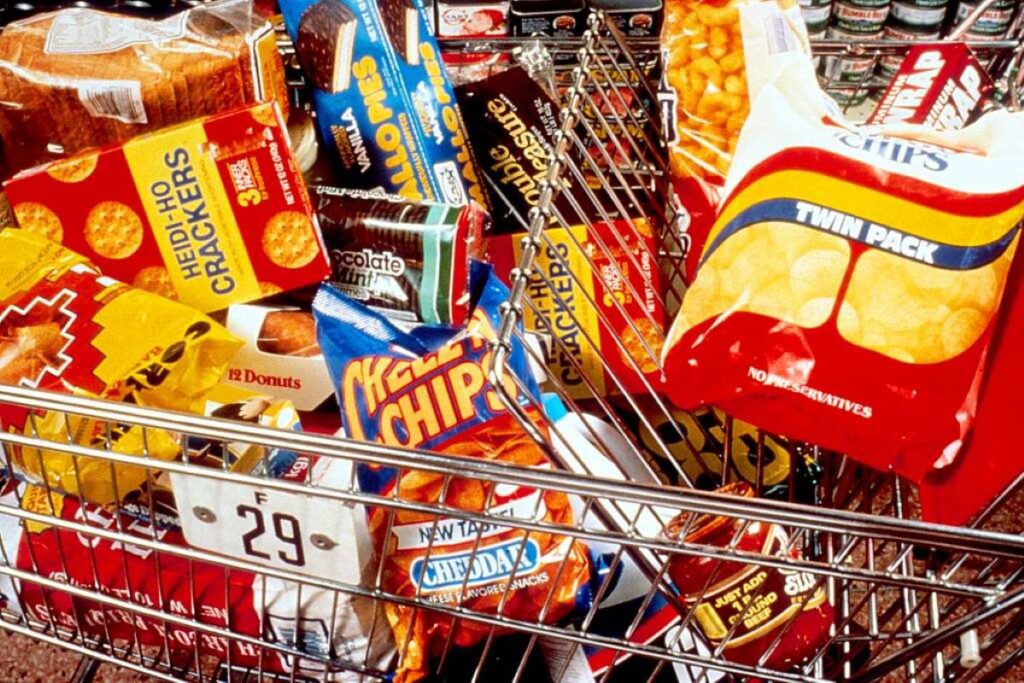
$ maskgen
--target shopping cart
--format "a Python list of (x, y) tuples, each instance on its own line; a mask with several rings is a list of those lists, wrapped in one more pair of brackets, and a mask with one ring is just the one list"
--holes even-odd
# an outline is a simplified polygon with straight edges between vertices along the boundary
[[(449, 42), (448, 49), (475, 52), (498, 50), (523, 56), (561, 99), (563, 119), (539, 204), (524, 220), (523, 251), (494, 346), (491, 385), (532, 438), (563, 467), (556, 470), (525, 469), (497, 462), (406, 450), (15, 387), (0, 387), (3, 406), (104, 420), (112, 428), (131, 426), (177, 434), (184, 457), (198, 442), (215, 449), (242, 442), (263, 450), (265, 464), (245, 474), (178, 461), (156, 461), (145, 446), (136, 453), (114, 452), (104, 440), (92, 446), (42, 438), (36, 430), (0, 435), (9, 471), (15, 449), (45, 470), (48, 453), (70, 454), (75, 465), (99, 461), (110, 467), (143, 467), (150, 483), (171, 478), (190, 545), (168, 540), (168, 512), (150, 498), (127, 515), (84, 506), (67, 515), (68, 503), (46, 478), (29, 494), (14, 485), (0, 501), (0, 585), (6, 598), (0, 627), (164, 681), (331, 680), (350, 675), (389, 676), (373, 644), (390, 629), (380, 610), (370, 608), (359, 647), (337, 632), (348, 624), (339, 616), (347, 604), (395, 604), (484, 625), (490, 632), (481, 645), (462, 651), (450, 640), (430, 664), (438, 679), (717, 681), (751, 679), (780, 681), (993, 680), (1010, 676), (1024, 651), (1024, 521), (1006, 515), (1017, 486), (1010, 487), (968, 528), (922, 523), (914, 487), (891, 474), (870, 470), (840, 455), (759, 431), (711, 410), (691, 415), (673, 409), (652, 388), (611, 398), (569, 389), (560, 374), (544, 368), (544, 386), (566, 410), (539, 426), (512, 396), (502, 371), (513, 341), (526, 345), (540, 370), (551, 353), (572, 363), (575, 356), (538, 315), (531, 336), (521, 326), (540, 290), (568, 316), (582, 310), (535, 267), (538, 253), (555, 254), (567, 264), (578, 255), (558, 255), (544, 229), (620, 218), (638, 237), (645, 216), (658, 240), (653, 258), (663, 270), (666, 309), (676, 311), (686, 287), (680, 263), (687, 249), (685, 210), (670, 203), (654, 81), (657, 44), (625, 41), (605, 17), (595, 13), (581, 42), (545, 41), (550, 61), (534, 40)], [(505, 613), (504, 597), (494, 613), (388, 591), (381, 562), (353, 578), (348, 548), (338, 547), (336, 520), (360, 515), (364, 506), (418, 513), (435, 529), (446, 519), (462, 520), (478, 529), (473, 555), (487, 528), (569, 536), (600, 550), (602, 570), (593, 583), (591, 601), (568, 621), (550, 623), (541, 604), (534, 620)], [(740, 664), (721, 656), (733, 629), (715, 646), (702, 639), (693, 607), (707, 587), (681, 598), (666, 575), (672, 558), (713, 558), (806, 575), (825, 590), (837, 616), (825, 643), (795, 670), (763, 666), (794, 623), (774, 635), (759, 663)], [(577, 512), (572, 525), (499, 515), (489, 499), (480, 513), (364, 492), (355, 481), (358, 464), (440, 475), (443, 491), (466, 480), (570, 494)], [(786, 550), (770, 557), (725, 546), (680, 543), (664, 535), (664, 524), (679, 512), (734, 519), (741, 529), (770, 524), (784, 531)], [(1015, 104), (1021, 41), (1017, 38), (977, 46), (1011, 104)], [(602, 349), (604, 368), (614, 352), (636, 365), (659, 362), (658, 347), (632, 320), (632, 332), (643, 344)], [(825, 55), (902, 54), (910, 44), (832, 42), (815, 45)], [(315, 455), (288, 477), (272, 477), (271, 454), (282, 450)], [(238, 584), (250, 586), (256, 618), (242, 618), (230, 608)], [(43, 559), (10, 539), (48, 532), (52, 554)], [(763, 497), (731, 498), (707, 490), (742, 479)], [(632, 577), (627, 611), (611, 603), (627, 574)], [(825, 73), (825, 86), (875, 88), (875, 83), (834, 84)], [(569, 183), (586, 190), (555, 201)], [(166, 567), (182, 567), (170, 584)]]

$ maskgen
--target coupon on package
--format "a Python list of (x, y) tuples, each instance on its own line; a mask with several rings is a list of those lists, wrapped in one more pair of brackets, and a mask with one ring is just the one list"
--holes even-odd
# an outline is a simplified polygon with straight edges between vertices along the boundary
[[(509, 291), (479, 262), (474, 271), (475, 308), (465, 328), (420, 327), (406, 334), (382, 316), (325, 284), (314, 302), (320, 344), (334, 380), (345, 432), (357, 440), (481, 458), (537, 468), (551, 468), (551, 461), (505, 407), (488, 378), (501, 306)], [(460, 605), (476, 612), (498, 612), (509, 618), (554, 622), (570, 613), (590, 576), (585, 546), (566, 536), (470, 523), (463, 519), (378, 507), (369, 509), (368, 525), (377, 551), (383, 554), (383, 583), (386, 591), (450, 607)], [(574, 515), (567, 494), (431, 472), (361, 465), (357, 476), (362, 490), (409, 501), (525, 520), (532, 519), (560, 525), (572, 524)], [(386, 609), (397, 643), (406, 643), (396, 681), (420, 681), (429, 672), (431, 655), (441, 654), (449, 640), (462, 648), (481, 642), (491, 631), (491, 627), (389, 602)], [(528, 369), (525, 349), (514, 341), (504, 382), (509, 393), (518, 399), (544, 430), (538, 414), (537, 388)]]
[(428, 27), (421, 0), (281, 0), (280, 7), (306, 77), (315, 87), (314, 103), (322, 137), (332, 145), (344, 171), (347, 187), (358, 189), (378, 189), (413, 200), (463, 205), (472, 199), (486, 207), (487, 203), (454, 92), (444, 69), (440, 50)]
[(684, 408), (710, 403), (765, 429), (850, 454), (865, 463), (920, 481), (929, 471), (949, 465), (960, 451), (974, 417), (985, 360), (1024, 214), (1024, 115), (993, 111), (963, 130), (939, 130), (913, 125), (855, 126), (846, 122), (819, 89), (809, 60), (803, 54), (778, 54), (779, 67), (756, 96), (727, 179), (725, 197), (703, 251), (696, 277), (666, 342), (664, 359), (669, 395)]

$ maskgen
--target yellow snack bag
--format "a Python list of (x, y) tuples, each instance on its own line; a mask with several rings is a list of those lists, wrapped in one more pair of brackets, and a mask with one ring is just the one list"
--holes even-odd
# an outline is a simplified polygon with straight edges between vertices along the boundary
[[(0, 238), (0, 382), (169, 409), (202, 412), (202, 396), (221, 380), (229, 360), (242, 343), (206, 316), (186, 306), (102, 276), (87, 260), (58, 244), (21, 230), (3, 229)], [(5, 430), (52, 441), (104, 448), (123, 454), (143, 454), (158, 460), (174, 460), (180, 449), (175, 436), (159, 430), (145, 430), (52, 411), (33, 412), (4, 405), (0, 415)], [(55, 489), (102, 504), (116, 502), (147, 479), (146, 468), (113, 464), (97, 458), (77, 457), (51, 449), (14, 448), (13, 465), (35, 480), (45, 480)]]

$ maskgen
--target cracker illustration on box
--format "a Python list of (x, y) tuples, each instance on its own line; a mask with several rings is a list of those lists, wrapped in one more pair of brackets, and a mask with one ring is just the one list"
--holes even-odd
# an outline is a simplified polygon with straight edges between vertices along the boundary
[(39, 235), (56, 242), (63, 242), (63, 229), (61, 221), (55, 213), (46, 206), (37, 202), (24, 202), (14, 207), (14, 213), (19, 225), (31, 233)]

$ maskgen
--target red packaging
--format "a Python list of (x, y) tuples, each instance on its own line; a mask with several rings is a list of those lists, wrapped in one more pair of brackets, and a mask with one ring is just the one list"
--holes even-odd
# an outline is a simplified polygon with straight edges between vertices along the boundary
[(932, 131), (922, 127), (855, 127), (839, 119), (822, 96), (809, 61), (793, 54), (756, 97), (727, 179), (723, 200), (680, 314), (667, 338), (663, 358), (668, 395), (684, 410), (711, 404), (766, 430), (846, 453), (877, 469), (891, 469), (916, 481), (954, 462), (967, 437), (976, 409), (986, 354), (1018, 238), (1018, 224), (1024, 214), (1024, 116), (994, 111), (961, 131)]
[[(1020, 416), (1018, 401), (1019, 387), (1024, 381), (1024, 363), (1019, 352), (1024, 344), (1024, 293), (1021, 289), (1024, 272), (1018, 263), (1011, 271), (1006, 287), (1006, 301), (990, 347), (990, 367), (981, 392), (973, 430), (958, 461), (948, 468), (929, 473), (920, 486), (922, 513), (926, 520), (955, 525), (965, 525), (991, 500), (1010, 485), (1023, 469), (1016, 459), (992, 456), (1011, 452), (1017, 447), (1017, 435), (1010, 427)], [(937, 128), (960, 128), (983, 106), (993, 88), (990, 78), (965, 45), (958, 43), (937, 43), (912, 48), (893, 82), (869, 121), (875, 123), (898, 121), (929, 124)]]
[[(808, 572), (779, 570), (764, 566), (695, 555), (673, 555), (667, 570), (685, 602), (694, 606), (694, 621), (713, 647), (721, 647), (723, 659), (774, 669), (788, 668), (816, 654), (827, 641), (834, 622), (834, 610), (818, 577)], [(733, 517), (702, 515), (694, 519), (686, 512), (668, 524), (666, 536), (676, 541), (684, 528), (689, 530), (684, 540), (687, 544), (726, 548), (772, 557), (803, 558), (800, 549), (791, 543), (783, 526), (763, 522), (752, 523)], [(735, 482), (718, 489), (719, 493), (753, 498), (753, 488), (744, 482)]]
[(969, 522), (994, 498), (1009, 487), (1024, 470), (1024, 462), (1015, 457), (1006, 457), (1019, 449), (1020, 435), (1016, 430), (1022, 415), (1020, 392), (1024, 382), (1024, 305), (1024, 261), (1018, 259), (1011, 271), (1007, 282), (1005, 302), (989, 351), (990, 364), (980, 396), (974, 427), (957, 462), (945, 469), (931, 472), (919, 486), (923, 518), (928, 521), (953, 525), (963, 525)]
[[(96, 590), (113, 597), (265, 641), (283, 643), (301, 642), (313, 656), (338, 657), (337, 653), (350, 652), (354, 664), (367, 652), (365, 632), (372, 618), (373, 602), (353, 600), (352, 609), (338, 609), (335, 593), (304, 586), (300, 595), (298, 584), (281, 581), (265, 581), (252, 572), (233, 570), (169, 553), (128, 545), (33, 522), (24, 527), (10, 514), (0, 515), (0, 534), (11, 565), (24, 572), (60, 582)], [(227, 659), (229, 646), (233, 665), (291, 673), (294, 661), (287, 655), (246, 643), (229, 642), (224, 637), (85, 600), (22, 580), (19, 591), (6, 580), (0, 580), (5, 609), (21, 610), (34, 619), (85, 632), (90, 638), (137, 641), (143, 646), (167, 646), (172, 657), (179, 653), (189, 663), (196, 653)], [(27, 487), (20, 507), (41, 514), (109, 530), (119, 528), (113, 514), (100, 506), (82, 505), (76, 498), (51, 496), (40, 487)], [(187, 545), (179, 529), (153, 529), (144, 521), (121, 515), (121, 523), (128, 533), (174, 547)], [(323, 675), (323, 666), (312, 660), (299, 660), (296, 671), (300, 674)], [(383, 655), (388, 648), (386, 641), (370, 657)], [(17, 505), (17, 500), (10, 496), (3, 503)], [(335, 643), (326, 642), (327, 633), (334, 634)], [(329, 681), (339, 674), (327, 674)]]
[(287, 130), (275, 103), (238, 108), (19, 173), (4, 185), (20, 227), (42, 235), (88, 257), (106, 275), (207, 312), (318, 282), (329, 274), (329, 266), (302, 177), (289, 146)]
[(910, 123), (924, 124), (937, 129), (958, 129), (973, 118), (994, 88), (993, 84), (987, 73), (964, 43), (935, 43), (911, 48), (881, 100), (867, 121), (868, 124)]

